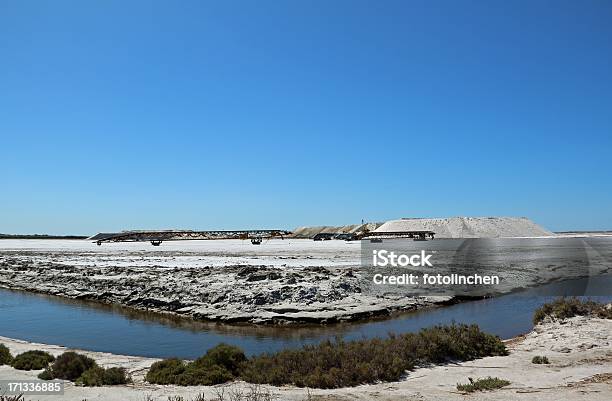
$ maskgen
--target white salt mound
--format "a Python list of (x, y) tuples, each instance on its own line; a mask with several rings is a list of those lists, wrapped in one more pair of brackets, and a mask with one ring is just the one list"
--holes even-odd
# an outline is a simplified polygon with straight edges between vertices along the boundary
[(311, 238), (320, 233), (331, 233), (335, 234), (348, 233), (359, 233), (365, 231), (373, 231), (383, 223), (366, 223), (364, 224), (360, 224), (340, 226), (316, 226), (310, 227), (306, 226), (297, 228), (292, 231), (292, 236), (295, 238)]
[(553, 234), (525, 217), (452, 217), (450, 218), (406, 218), (388, 221), (375, 230), (375, 232), (414, 231), (431, 231), (435, 232), (436, 238), (487, 238), (510, 237), (526, 237), (549, 236)]

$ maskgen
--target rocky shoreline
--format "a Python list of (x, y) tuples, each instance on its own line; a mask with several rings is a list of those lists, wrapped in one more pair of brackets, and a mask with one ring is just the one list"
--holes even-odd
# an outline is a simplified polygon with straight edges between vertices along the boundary
[[(123, 260), (123, 265), (93, 266), (67, 260), (67, 252), (0, 252), (0, 288), (21, 290), (75, 299), (90, 300), (143, 310), (174, 314), (195, 319), (228, 323), (279, 324), (308, 323), (330, 323), (358, 320), (389, 315), (449, 301), (451, 297), (408, 297), (397, 294), (363, 294), (358, 270), (350, 266), (288, 266), (252, 265), (199, 265), (176, 267), (160, 264), (137, 266)], [(130, 259), (141, 263), (144, 256), (128, 252)], [(170, 252), (162, 257), (171, 260), (177, 257), (178, 253)]]
[(38, 267), (17, 265), (5, 259), (0, 265), (0, 287), (15, 290), (21, 290), (76, 299), (90, 300), (143, 310), (175, 314), (195, 319), (228, 323), (279, 324), (302, 323), (330, 323), (366, 319), (448, 302), (451, 297), (406, 297), (391, 294), (378, 296), (361, 294), (358, 281), (352, 270), (332, 268), (305, 268), (289, 271), (273, 268), (249, 266), (224, 266), (223, 279), (219, 278), (212, 268), (130, 268), (122, 267), (94, 268), (54, 265)]
[[(336, 323), (383, 317), (420, 308), (457, 302), (459, 298), (451, 295), (425, 296), (408, 295), (400, 288), (372, 289), (371, 280), (366, 279), (364, 269), (360, 269), (360, 244), (338, 241), (315, 242), (307, 240), (280, 240), (259, 246), (239, 241), (188, 241), (171, 244), (155, 249), (145, 243), (106, 244), (100, 247), (85, 241), (60, 241), (6, 240), (0, 244), (0, 288), (19, 290), (123, 306), (136, 309), (171, 314), (203, 321), (275, 325)], [(506, 279), (499, 292), (504, 293), (557, 280), (583, 277), (589, 273), (569, 260), (561, 260), (558, 265), (543, 272), (522, 268), (512, 271), (501, 269), (493, 271)], [(601, 274), (610, 270), (605, 263), (589, 274)]]

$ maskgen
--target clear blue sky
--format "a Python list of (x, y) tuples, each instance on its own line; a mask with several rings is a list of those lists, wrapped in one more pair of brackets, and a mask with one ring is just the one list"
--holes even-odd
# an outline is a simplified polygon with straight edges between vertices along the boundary
[(143, 228), (292, 228), (298, 225), (346, 224), (411, 216), (524, 215), (553, 230), (612, 229), (612, 2), (608, 1), (187, 1), (0, 1), (0, 157), (1, 163), (0, 232), (89, 234), (101, 231)]

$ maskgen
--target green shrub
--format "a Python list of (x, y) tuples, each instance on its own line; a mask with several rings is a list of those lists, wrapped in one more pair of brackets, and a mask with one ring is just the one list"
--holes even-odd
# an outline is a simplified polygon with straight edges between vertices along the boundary
[(105, 385), (120, 385), (129, 383), (131, 380), (127, 374), (125, 369), (117, 367), (109, 368), (104, 370), (104, 377), (103, 381)]
[(180, 375), (185, 372), (186, 365), (183, 361), (175, 358), (171, 358), (153, 363), (146, 375), (146, 381), (155, 384), (160, 384), (164, 385), (171, 384), (178, 384)]
[(3, 344), (0, 344), (0, 366), (5, 365), (10, 365), (13, 359), (9, 349)]
[(94, 366), (83, 373), (76, 381), (76, 385), (88, 386), (117, 385), (125, 384), (129, 382), (129, 378), (127, 377), (125, 369), (121, 368), (114, 368), (104, 369), (98, 366)]
[(532, 363), (535, 364), (548, 364), (550, 363), (547, 357), (545, 356), (534, 356), (532, 359)]
[(547, 316), (560, 320), (577, 316), (594, 316), (608, 319), (612, 319), (612, 309), (608, 309), (605, 304), (589, 300), (583, 301), (575, 297), (571, 298), (559, 298), (550, 303), (546, 303), (539, 308), (534, 312), (533, 321), (534, 325), (540, 323)]
[(104, 378), (105, 370), (99, 366), (95, 366), (90, 368), (84, 372), (77, 379), (75, 384), (85, 386), (91, 387), (100, 386), (104, 385)]
[(234, 379), (234, 375), (224, 367), (211, 363), (204, 364), (200, 363), (191, 363), (186, 366), (185, 371), (180, 375), (177, 384), (185, 386), (192, 385), (213, 385), (225, 383)]
[(98, 366), (94, 360), (84, 355), (73, 352), (65, 352), (56, 359), (54, 363), (37, 376), (40, 379), (45, 380), (62, 379), (76, 382), (77, 385), (90, 386), (115, 385), (128, 383), (130, 379), (123, 368), (114, 368), (104, 369)]
[(437, 326), (398, 336), (392, 335), (385, 339), (374, 338), (346, 342), (341, 339), (327, 340), (315, 345), (308, 345), (296, 350), (286, 350), (271, 354), (265, 354), (247, 359), (239, 348), (222, 344), (208, 351), (205, 355), (190, 363), (186, 363), (178, 359), (168, 359), (154, 363), (145, 377), (148, 382), (157, 384), (208, 385), (218, 384), (239, 378), (251, 383), (279, 385), (290, 384), (302, 387), (333, 388), (385, 381), (396, 381), (414, 366), (458, 360), (462, 361), (495, 355), (507, 355), (507, 350), (499, 337), (483, 333), (476, 325), (454, 324), (449, 326)]
[(498, 389), (509, 385), (511, 383), (507, 380), (496, 378), (489, 377), (485, 378), (474, 380), (469, 377), (470, 383), (468, 384), (457, 384), (457, 390), (460, 391), (470, 393), (476, 391), (481, 391)]
[(47, 367), (45, 370), (38, 375), (38, 378), (42, 380), (52, 380), (54, 379), (51, 367)]
[(234, 375), (238, 375), (240, 366), (246, 361), (246, 357), (243, 351), (238, 347), (222, 343), (207, 351), (204, 357), (199, 359), (207, 358), (214, 364), (221, 366)]
[(401, 335), (392, 335), (386, 339), (379, 338), (346, 342), (340, 339), (324, 341), (317, 345), (307, 345), (300, 349), (283, 351), (273, 354), (265, 354), (251, 358), (242, 366), (240, 378), (252, 383), (278, 385), (291, 384), (301, 387), (332, 388), (351, 386), (382, 381), (397, 381), (409, 370), (419, 365), (457, 360), (469, 360), (492, 355), (506, 355), (507, 351), (503, 343), (498, 337), (484, 333), (475, 325), (453, 325), (447, 326), (436, 326), (424, 329), (417, 333), (409, 333)]
[(240, 348), (222, 343), (207, 351), (205, 355), (190, 363), (186, 363), (176, 358), (160, 361), (153, 364), (146, 376), (146, 380), (151, 383), (160, 384), (199, 385), (212, 385), (224, 383), (232, 380), (239, 375), (241, 367), (247, 359), (244, 353)]
[(94, 360), (84, 355), (83, 355), (70, 351), (62, 354), (56, 359), (50, 369), (51, 376), (55, 379), (62, 379), (71, 381), (75, 381), (77, 379), (86, 371), (96, 366), (97, 366)]
[(33, 351), (28, 351), (18, 355), (12, 360), (11, 365), (14, 368), (20, 370), (34, 370), (45, 369), (55, 358), (50, 354), (46, 352), (42, 351), (35, 350)]

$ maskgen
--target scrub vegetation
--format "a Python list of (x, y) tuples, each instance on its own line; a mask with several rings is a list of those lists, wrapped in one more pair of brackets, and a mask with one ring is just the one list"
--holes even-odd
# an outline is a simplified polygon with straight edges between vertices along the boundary
[(83, 372), (81, 376), (76, 381), (76, 385), (91, 386), (114, 385), (119, 385), (128, 383), (128, 378), (124, 369), (115, 367), (106, 369), (100, 367), (96, 365)]
[(12, 354), (11, 354), (9, 349), (4, 344), (0, 344), (0, 366), (5, 365), (10, 365), (13, 359)]
[(35, 350), (33, 351), (28, 351), (15, 356), (11, 362), (11, 366), (16, 369), (21, 370), (36, 370), (45, 369), (49, 364), (56, 359), (50, 354), (43, 351)]
[(199, 385), (213, 385), (227, 382), (232, 380), (240, 375), (240, 368), (247, 360), (243, 351), (237, 347), (221, 343), (208, 351), (205, 355), (192, 362), (188, 363), (178, 359), (168, 359), (154, 363), (151, 367), (146, 376), (146, 380), (151, 383), (160, 384)]
[(177, 359), (169, 359), (154, 363), (146, 377), (150, 383), (187, 385), (218, 384), (240, 378), (250, 383), (279, 385), (290, 384), (300, 387), (327, 388), (337, 388), (377, 382), (399, 380), (407, 371), (420, 365), (471, 360), (487, 356), (508, 354), (505, 346), (499, 337), (483, 333), (476, 325), (454, 324), (447, 326), (436, 326), (424, 329), (417, 333), (408, 333), (400, 335), (391, 335), (383, 340), (378, 338), (350, 341), (344, 341), (340, 339), (324, 341), (316, 345), (307, 345), (298, 349), (260, 355), (247, 359), (239, 348), (222, 344), (208, 351), (204, 356), (189, 364)]
[(457, 390), (468, 393), (478, 391), (495, 390), (507, 386), (511, 383), (507, 380), (496, 378), (488, 377), (475, 380), (468, 378), (470, 382), (469, 384), (457, 384)]
[(560, 298), (552, 302), (543, 305), (534, 312), (533, 323), (537, 324), (543, 321), (547, 316), (560, 320), (577, 316), (593, 316), (608, 319), (612, 319), (612, 309), (607, 307), (605, 304), (590, 300), (581, 300), (575, 297), (571, 298)]
[(106, 369), (99, 367), (94, 360), (84, 355), (73, 352), (65, 352), (58, 357), (51, 366), (50, 366), (38, 376), (40, 379), (47, 380), (60, 379), (72, 381), (79, 385), (88, 386), (117, 385), (129, 383), (130, 379), (123, 368), (112, 368)]
[(550, 363), (547, 357), (545, 356), (534, 356), (532, 359), (532, 363), (535, 364), (548, 364)]

